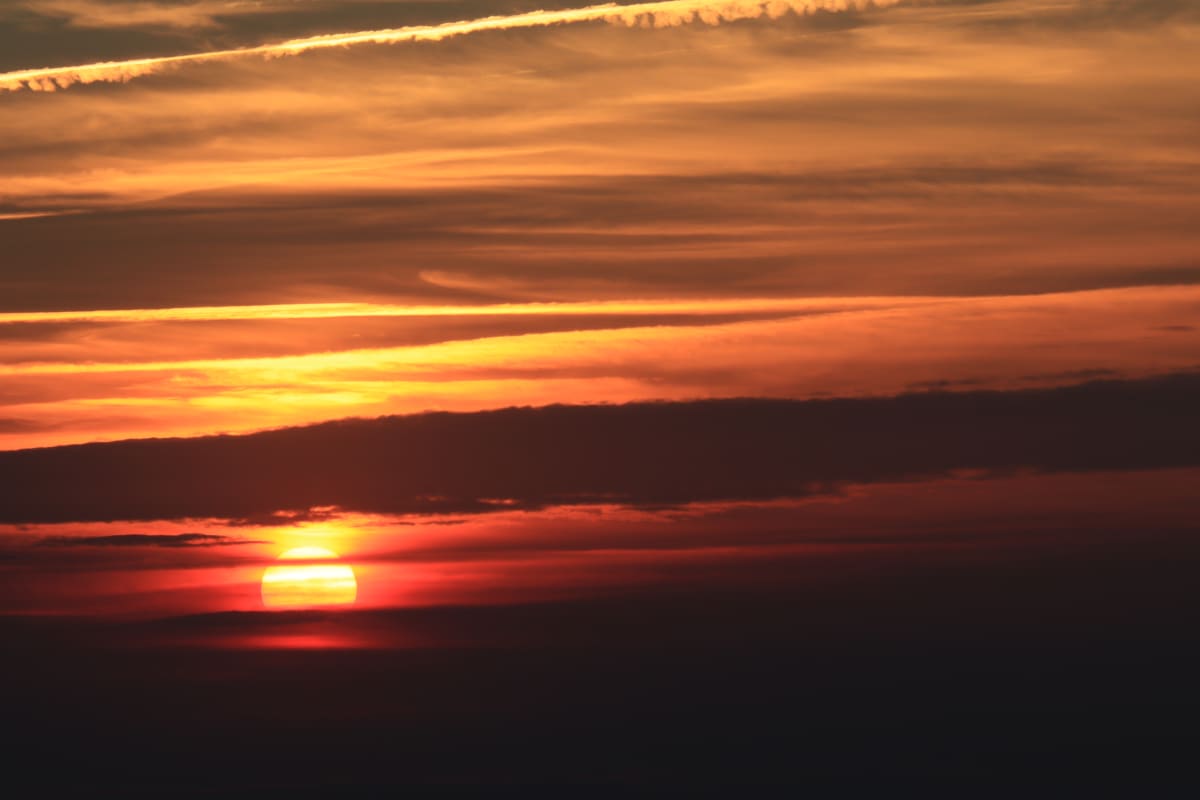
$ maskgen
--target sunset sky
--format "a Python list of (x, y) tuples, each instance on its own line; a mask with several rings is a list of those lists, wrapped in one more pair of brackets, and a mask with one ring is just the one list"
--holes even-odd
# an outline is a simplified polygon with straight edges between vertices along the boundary
[[(1186, 746), (1177, 715), (1199, 711), (1200, 537), (1200, 6), (1190, 0), (694, 0), (585, 6), (529, 0), (0, 0), (0, 626), (13, 653), (1, 699), (14, 716), (2, 744), (30, 765), (65, 755), (81, 767), (54, 780), (130, 786), (294, 785), (280, 764), (312, 758), (318, 784), (774, 781), (812, 774), (991, 774), (997, 769), (1074, 771), (1098, 760), (1166, 775)], [(210, 747), (211, 773), (189, 775), (198, 746)]]

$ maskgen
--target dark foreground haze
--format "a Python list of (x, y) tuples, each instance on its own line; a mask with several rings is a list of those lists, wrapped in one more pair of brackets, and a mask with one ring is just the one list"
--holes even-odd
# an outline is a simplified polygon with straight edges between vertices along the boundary
[[(1187, 780), (1198, 711), (1195, 576), (1200, 554), (1191, 534), (1184, 541), (1139, 530), (1137, 548), (1126, 542), (1012, 553), (985, 562), (944, 553), (918, 567), (905, 551), (880, 559), (845, 554), (830, 567), (838, 574), (806, 589), (755, 585), (523, 606), (331, 614), (296, 611), (285, 621), (250, 612), (88, 628), (73, 620), (5, 620), (3, 635), (23, 645), (7, 655), (5, 749), (10, 775), (44, 786), (162, 786), (184, 777), (196, 788), (236, 785), (300, 789), (340, 785), (585, 782), (710, 786), (715, 782), (806, 782), (843, 775), (857, 785), (906, 776), (1051, 777), (1085, 783), (1117, 777), (1138, 781)], [(292, 637), (298, 648), (259, 649), (237, 646), (267, 631)], [(303, 648), (332, 634), (365, 642), (358, 648)], [(191, 642), (172, 647), (157, 643), (167, 631)], [(1155, 557), (1138, 556), (1151, 541)]]

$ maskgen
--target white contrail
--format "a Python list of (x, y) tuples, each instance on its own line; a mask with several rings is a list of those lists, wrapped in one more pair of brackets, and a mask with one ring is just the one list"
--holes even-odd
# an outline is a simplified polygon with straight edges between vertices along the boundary
[(831, 12), (892, 6), (903, 0), (663, 0), (626, 5), (611, 3), (570, 9), (530, 12), (423, 26), (323, 35), (240, 49), (49, 68), (43, 68), (0, 73), (0, 91), (56, 91), (78, 83), (121, 82), (181, 65), (259, 56), (268, 58), (302, 53), (310, 50), (342, 47), (359, 44), (434, 41), (483, 31), (537, 27), (592, 21), (602, 21), (630, 26), (669, 27), (696, 21), (712, 25), (725, 21), (763, 17), (778, 18), (788, 13), (809, 14), (819, 11)]

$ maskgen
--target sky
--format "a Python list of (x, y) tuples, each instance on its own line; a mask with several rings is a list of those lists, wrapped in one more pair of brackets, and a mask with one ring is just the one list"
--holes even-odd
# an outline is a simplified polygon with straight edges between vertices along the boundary
[[(1186, 676), (1200, 661), (1193, 579), (1200, 528), (1200, 8), (1187, 0), (685, 0), (594, 5), (514, 0), (0, 0), (0, 626), (17, 653), (3, 699), (17, 718), (11, 743), (37, 782), (292, 787), (283, 764), (311, 755), (319, 784), (747, 781), (829, 774), (986, 774), (1117, 762), (1137, 774), (1168, 774), (1187, 745), (1175, 716), (1200, 709)], [(66, 755), (81, 767), (69, 775), (33, 766)], [(202, 779), (190, 770), (197, 746), (215, 767)]]

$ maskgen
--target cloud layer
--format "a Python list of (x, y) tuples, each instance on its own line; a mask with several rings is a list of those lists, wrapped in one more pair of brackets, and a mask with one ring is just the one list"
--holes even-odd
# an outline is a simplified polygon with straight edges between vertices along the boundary
[[(0, 269), (4, 311), (330, 302), (425, 304), (734, 295), (985, 294), (1195, 282), (1197, 164), (1192, 108), (1200, 107), (1189, 57), (1197, 24), (1186, 8), (1140, 4), (1106, 6), (1002, 2), (890, 8), (884, 13), (829, 14), (662, 29), (583, 25), (489, 32), (407, 47), (340, 47), (301, 58), (220, 62), (122, 86), (98, 85), (50, 97), (26, 92), (5, 94), (0, 122), (0, 217), (7, 252)], [(203, 47), (157, 40), (113, 50), (134, 57)], [(245, 18), (231, 24), (246, 36), (272, 39)], [(8, 53), (28, 38), (13, 33)]]
[(0, 474), (9, 490), (0, 501), (0, 522), (17, 523), (222, 517), (241, 518), (320, 506), (379, 513), (479, 512), (583, 503), (660, 505), (809, 496), (844, 484), (924, 478), (967, 470), (990, 472), (1146, 469), (1200, 465), (1194, 410), (1200, 399), (1200, 377), (1192, 374), (1130, 382), (1100, 382), (1065, 388), (1003, 392), (970, 392), (801, 402), (758, 400), (513, 409), (473, 414), (440, 414), (344, 422), (237, 437), (137, 441), (0, 453)]

